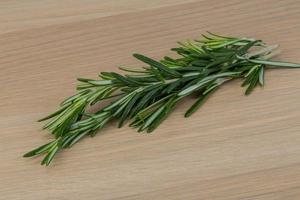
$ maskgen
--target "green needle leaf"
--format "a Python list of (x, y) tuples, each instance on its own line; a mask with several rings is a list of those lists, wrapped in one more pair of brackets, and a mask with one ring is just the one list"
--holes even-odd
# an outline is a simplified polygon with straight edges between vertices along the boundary
[(186, 111), (185, 116), (185, 117), (189, 117), (201, 107), (206, 101), (210, 96), (212, 94), (217, 90), (217, 87), (211, 90), (207, 93), (205, 95), (201, 95), (195, 103)]
[(264, 86), (264, 69), (265, 71), (264, 66), (262, 66), (261, 68), (260, 66), (259, 77), (259, 82), (261, 86)]
[(171, 69), (156, 61), (150, 58), (140, 54), (133, 54), (133, 56), (139, 60), (148, 64), (151, 66), (158, 68), (158, 69), (171, 75), (176, 77), (180, 77), (181, 75), (180, 73), (176, 72), (177, 71)]
[(253, 63), (262, 64), (274, 67), (291, 68), (300, 68), (300, 64), (292, 63), (288, 62), (274, 61), (265, 60), (253, 59), (249, 59), (249, 61)]
[(56, 144), (57, 140), (53, 140), (55, 141), (50, 142), (35, 149), (23, 155), (23, 157), (30, 157), (41, 154), (47, 152), (50, 148), (51, 150), (52, 146)]

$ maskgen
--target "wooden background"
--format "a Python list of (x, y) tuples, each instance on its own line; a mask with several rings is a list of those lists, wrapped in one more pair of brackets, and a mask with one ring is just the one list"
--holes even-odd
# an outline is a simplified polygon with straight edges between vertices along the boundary
[(134, 51), (156, 58), (160, 58), (169, 52), (169, 48), (174, 47), (176, 41), (197, 37), (207, 30), (222, 34), (260, 38), (270, 43), (277, 43), (281, 45), (282, 55), (276, 59), (300, 62), (300, 0), (253, 0), (249, 1), (233, 0), (229, 1), (217, 0), (85, 0), (25, 0), (2, 0), (0, 4), (0, 148), (0, 199), (28, 200), (41, 199), (99, 199), (103, 200), (130, 199), (195, 199), (223, 200), (228, 199), (259, 200), (300, 199), (300, 70), (278, 69), (266, 72), (266, 85), (264, 89), (257, 88), (251, 96), (245, 98), (240, 80), (229, 83), (215, 94), (200, 111), (187, 120), (182, 117), (191, 102), (191, 98), (182, 103), (166, 121), (152, 135), (140, 134), (129, 128), (116, 129), (113, 124), (106, 128), (93, 139), (87, 138), (72, 148), (58, 155), (50, 167), (41, 167), (39, 163), (41, 158), (23, 159), (21, 154), (50, 140), (49, 134), (41, 129), (42, 124), (36, 123), (37, 119), (55, 110), (59, 102), (74, 92), (77, 77), (95, 77), (99, 71), (116, 71), (119, 64), (140, 65), (130, 56)]

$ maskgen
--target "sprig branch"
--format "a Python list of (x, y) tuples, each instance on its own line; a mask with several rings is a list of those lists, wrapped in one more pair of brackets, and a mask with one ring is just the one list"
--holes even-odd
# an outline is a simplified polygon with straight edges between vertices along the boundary
[[(203, 105), (210, 95), (227, 82), (233, 79), (240, 78), (244, 80), (242, 86), (246, 88), (245, 95), (250, 94), (257, 85), (264, 86), (264, 72), (268, 67), (299, 68), (299, 64), (268, 60), (278, 52), (278, 45), (266, 45), (260, 40), (220, 36), (209, 32), (201, 40), (189, 41), (183, 43), (179, 42), (179, 47), (171, 49), (180, 56), (176, 58), (166, 57), (161, 61), (157, 61), (143, 55), (137, 54), (132, 55), (146, 65), (140, 69), (134, 69), (126, 67), (119, 67), (125, 74), (113, 72), (101, 72), (98, 79), (78, 78), (80, 83), (77, 87), (78, 92), (61, 103), (57, 111), (39, 121), (49, 120), (44, 127), (54, 135), (55, 139), (47, 144), (31, 151), (23, 156), (28, 157), (43, 154), (47, 154), (41, 163), (48, 165), (57, 153), (63, 149), (72, 146), (87, 135), (93, 136), (109, 122), (113, 119), (118, 120), (118, 127), (122, 127), (127, 120), (131, 121), (130, 126), (136, 128), (140, 132), (144, 131), (151, 132), (156, 129), (159, 125), (172, 111), (179, 101), (192, 94), (196, 93), (198, 97), (194, 104), (187, 111), (184, 117), (189, 117)], [(94, 113), (87, 113), (87, 107), (98, 104), (107, 99), (111, 99), (111, 103)]]

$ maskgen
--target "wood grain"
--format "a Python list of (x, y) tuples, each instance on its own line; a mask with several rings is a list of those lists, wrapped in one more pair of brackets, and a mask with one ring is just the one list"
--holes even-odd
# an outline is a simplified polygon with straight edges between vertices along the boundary
[(281, 45), (282, 54), (278, 59), (300, 63), (300, 1), (254, 0), (250, 1), (192, 0), (187, 1), (171, 0), (117, 0), (113, 1), (27, 0), (0, 1), (0, 83), (1, 87), (0, 106), (1, 113), (0, 120), (0, 199), (111, 199), (200, 199), (227, 200), (238, 199), (249, 200), (300, 199), (300, 70), (269, 70), (266, 74), (267, 83), (264, 89), (257, 88), (251, 96), (245, 97), (239, 81), (231, 82), (215, 93), (202, 109), (189, 119), (184, 119), (183, 114), (192, 100), (188, 99), (179, 105), (172, 115), (152, 135), (140, 134), (127, 127), (118, 130), (113, 123), (92, 139), (86, 138), (70, 150), (66, 150), (58, 156), (51, 166), (46, 168), (39, 165), (40, 159), (23, 159), (21, 154), (50, 140), (50, 136), (34, 121), (56, 109), (61, 100), (74, 92), (77, 77), (95, 77), (99, 71), (115, 71), (120, 64), (139, 65), (130, 55), (134, 52), (144, 53), (157, 59), (169, 53), (168, 49), (174, 46), (176, 41), (197, 37), (206, 30), (224, 34), (260, 38), (270, 43), (277, 43)]

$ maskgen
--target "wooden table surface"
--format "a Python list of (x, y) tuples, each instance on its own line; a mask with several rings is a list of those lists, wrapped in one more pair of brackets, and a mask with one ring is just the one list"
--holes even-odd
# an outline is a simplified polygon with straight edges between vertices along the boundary
[(300, 63), (300, 0), (255, 0), (247, 1), (233, 0), (229, 1), (215, 0), (98, 0), (42, 0), (13, 0), (0, 2), (0, 83), (1, 87), (0, 104), (0, 198), (5, 200), (66, 199), (78, 200), (87, 199), (107, 200), (111, 199), (162, 199), (229, 200), (236, 199), (259, 200), (300, 199), (300, 70), (279, 69), (266, 72), (266, 88), (257, 88), (251, 96), (245, 97), (239, 81), (233, 81), (214, 94), (201, 110), (188, 119), (183, 118), (184, 112), (192, 102), (190, 98), (178, 106), (171, 116), (152, 135), (140, 134), (127, 127), (118, 130), (113, 123), (92, 139), (86, 138), (71, 149), (63, 152), (57, 156), (51, 166), (45, 167), (39, 165), (41, 158), (23, 159), (21, 154), (50, 140), (49, 134), (41, 129), (42, 124), (35, 122), (41, 117), (55, 110), (59, 102), (74, 92), (77, 77), (88, 77), (95, 78), (100, 71), (116, 71), (119, 64), (140, 65), (130, 56), (134, 51), (156, 58), (162, 58), (180, 40), (197, 37), (207, 30), (222, 34), (260, 38), (269, 43), (277, 43), (281, 45), (282, 54), (278, 59)]

